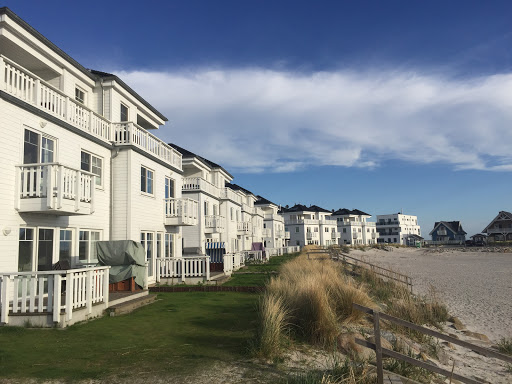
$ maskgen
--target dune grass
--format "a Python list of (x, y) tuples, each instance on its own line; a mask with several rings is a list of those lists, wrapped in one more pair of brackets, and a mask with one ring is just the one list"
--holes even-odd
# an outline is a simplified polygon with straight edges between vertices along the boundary
[(230, 362), (245, 357), (255, 333), (258, 295), (229, 292), (221, 293), (187, 292), (188, 293), (159, 294), (156, 302), (127, 315), (115, 317), (105, 317), (87, 323), (77, 324), (65, 329), (30, 329), (14, 327), (0, 327), (0, 377), (14, 379), (26, 378), (75, 380), (84, 379), (104, 379), (112, 375), (128, 379), (142, 374), (152, 374), (164, 377), (191, 373), (198, 369), (203, 370), (218, 361)]

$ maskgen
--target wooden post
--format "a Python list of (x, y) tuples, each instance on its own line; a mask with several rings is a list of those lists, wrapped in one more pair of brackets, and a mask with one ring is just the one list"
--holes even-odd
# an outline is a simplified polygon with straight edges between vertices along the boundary
[(9, 302), (8, 295), (10, 278), (7, 274), (0, 277), (1, 284), (0, 295), (1, 293), (0, 300), (1, 307), (0, 310), (0, 323), (8, 324), (9, 306)]
[(92, 297), (94, 287), (93, 286), (93, 270), (91, 269), (86, 272), (86, 287), (85, 285), (86, 292), (86, 303), (87, 313), (91, 315), (92, 309)]
[[(73, 274), (71, 271), (67, 271), (66, 276), (66, 294), (65, 315), (67, 316), (64, 318), (68, 321), (72, 319), (73, 301), (74, 287), (74, 283)], [(59, 300), (60, 302), (60, 298), (59, 296)]]
[(380, 328), (380, 319), (379, 312), (375, 311), (373, 312), (374, 322), (374, 328), (375, 346), (376, 358), (377, 376), (377, 380), (378, 384), (383, 384), (384, 382), (383, 376), (382, 353), (381, 339)]
[[(60, 317), (61, 295), (62, 278), (60, 274), (57, 274), (53, 275), (53, 308), (53, 322), (55, 323), (59, 323), (60, 321)], [(50, 294), (49, 292), (48, 297), (50, 300)], [(47, 305), (50, 306), (50, 303)]]

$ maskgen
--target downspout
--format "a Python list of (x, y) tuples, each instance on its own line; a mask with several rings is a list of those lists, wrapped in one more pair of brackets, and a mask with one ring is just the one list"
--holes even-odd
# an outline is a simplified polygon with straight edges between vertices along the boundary
[(113, 221), (114, 207), (113, 203), (114, 197), (113, 189), (114, 185), (113, 170), (113, 160), (119, 155), (120, 149), (116, 147), (115, 147), (111, 150), (110, 167), (110, 196), (109, 209), (110, 213), (109, 226), (109, 240), (112, 240), (113, 234)]

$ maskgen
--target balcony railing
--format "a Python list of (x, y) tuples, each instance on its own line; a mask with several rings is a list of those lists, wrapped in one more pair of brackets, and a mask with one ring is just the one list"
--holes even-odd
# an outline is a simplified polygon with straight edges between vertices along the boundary
[(252, 226), (250, 222), (246, 222), (241, 221), (237, 222), (237, 231), (247, 233), (251, 232)]
[(198, 217), (198, 202), (194, 200), (186, 198), (169, 198), (164, 200), (165, 225), (176, 226), (190, 226), (197, 225)]
[(290, 239), (290, 231), (285, 231), (284, 234), (285, 234), (284, 238), (286, 239)]
[(307, 232), (306, 234), (307, 239), (314, 239), (318, 238), (318, 232)]
[(225, 188), (220, 190), (220, 197), (221, 199), (225, 199), (233, 201), (239, 204), (242, 204), (242, 197), (231, 189), (229, 188)]
[(264, 217), (265, 220), (270, 220), (284, 222), (284, 217), (278, 214), (265, 214)]
[(340, 233), (338, 232), (331, 232), (331, 239), (336, 239), (340, 237)]
[(182, 168), (182, 154), (168, 145), (161, 140), (133, 122), (121, 122), (119, 123), (114, 123), (114, 142), (118, 145), (133, 145), (140, 148), (162, 160), (181, 170)]
[(512, 228), (489, 228), (488, 230), (487, 228), (487, 233), (490, 234), (505, 234), (512, 233)]
[(221, 195), (220, 193), (220, 189), (211, 183), (204, 179), (200, 177), (187, 177), (189, 178), (184, 178), (182, 187), (182, 191), (198, 191), (207, 193), (219, 199)]
[(180, 279), (182, 283), (186, 283), (186, 278), (197, 278), (202, 277), (206, 281), (210, 280), (210, 256), (197, 256), (199, 257), (161, 258), (157, 258), (156, 261), (157, 270), (156, 279), (158, 283), (163, 279), (172, 279), (176, 278)]
[(254, 207), (250, 207), (248, 204), (242, 203), (242, 211), (246, 212), (252, 215), (256, 213)]
[(61, 215), (81, 215), (94, 213), (95, 175), (89, 172), (71, 168), (57, 163), (37, 163), (35, 164), (26, 164), (17, 166), (17, 189), (16, 208), (21, 212), (36, 212), (51, 213)]
[[(271, 238), (272, 236), (272, 232), (270, 228), (263, 228), (262, 231), (262, 237), (267, 238)], [(276, 235), (277, 237), (277, 234)]]
[(41, 78), (4, 56), (0, 55), (0, 89), (19, 99), (36, 107), (41, 110), (79, 129), (107, 142), (114, 142), (119, 145), (132, 145), (136, 146), (181, 170), (182, 166), (181, 154), (153, 135), (134, 123), (113, 123), (103, 117), (81, 103), (68, 96), (60, 90), (47, 83)]
[(224, 217), (216, 215), (207, 215), (209, 216), (205, 216), (205, 227), (206, 231), (211, 232), (209, 231), (217, 232), (221, 231), (224, 227)]

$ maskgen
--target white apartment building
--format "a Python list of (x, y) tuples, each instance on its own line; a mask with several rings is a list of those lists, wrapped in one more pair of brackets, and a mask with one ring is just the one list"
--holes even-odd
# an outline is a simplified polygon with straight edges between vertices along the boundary
[(181, 226), (195, 225), (197, 220), (197, 202), (182, 199), (182, 155), (152, 134), (165, 124), (166, 118), (115, 75), (86, 69), (48, 40), (7, 8), (0, 8), (0, 130), (5, 138), (0, 143), (0, 165), (2, 173), (0, 188), (1, 233), (0, 238), (0, 272), (47, 271), (60, 261), (73, 267), (96, 262), (95, 242), (101, 240), (135, 240), (144, 245), (149, 266), (149, 282), (155, 281), (155, 257), (181, 257)]
[(185, 256), (206, 255), (210, 256), (211, 263), (222, 263), (222, 255), (226, 253), (234, 253), (242, 251), (249, 251), (259, 247), (263, 242), (263, 211), (254, 205), (257, 198), (253, 193), (235, 184), (231, 184), (233, 177), (221, 166), (175, 144), (170, 145), (183, 155), (183, 166), (184, 176), (182, 188), (183, 196), (199, 203), (198, 224), (194, 226), (183, 228), (183, 247)]
[(279, 214), (283, 215), (285, 223), (285, 231), (290, 232), (290, 238), (289, 245), (294, 246), (316, 245), (327, 246), (337, 244), (340, 235), (337, 229), (337, 221), (331, 217), (332, 212), (314, 205), (309, 207), (299, 204), (297, 204), (290, 208), (282, 208)]
[(376, 244), (379, 237), (379, 235), (376, 229), (376, 223), (367, 221), (367, 219), (372, 216), (358, 209), (350, 210), (343, 208), (332, 213), (332, 217), (337, 221), (337, 227), (340, 234), (339, 245), (369, 245)]
[(378, 243), (393, 243), (405, 245), (413, 244), (416, 239), (421, 236), (421, 230), (418, 224), (417, 216), (410, 215), (406, 215), (399, 213), (394, 214), (377, 215), (377, 221), (376, 225), (379, 236)]
[(262, 210), (264, 214), (263, 235), (264, 248), (282, 248), (288, 245), (290, 237), (290, 233), (285, 230), (284, 217), (278, 214), (279, 210), (278, 206), (270, 201), (260, 196), (257, 196), (258, 200), (254, 204)]

